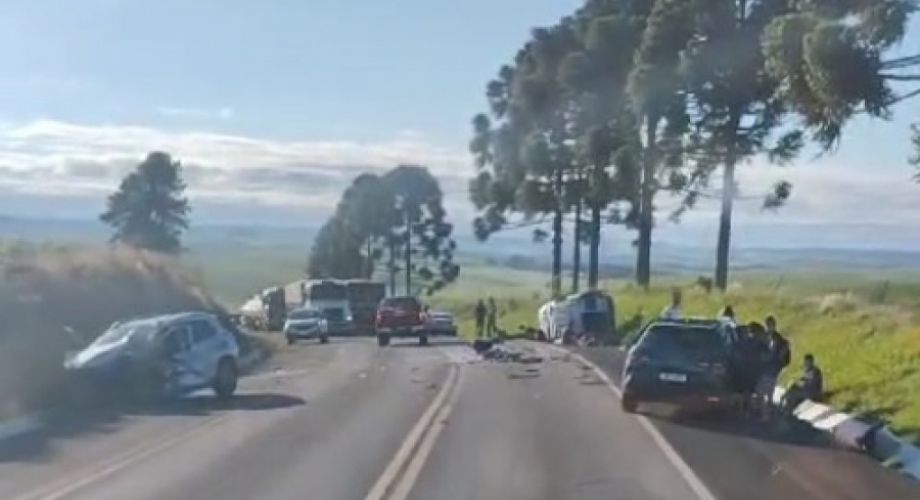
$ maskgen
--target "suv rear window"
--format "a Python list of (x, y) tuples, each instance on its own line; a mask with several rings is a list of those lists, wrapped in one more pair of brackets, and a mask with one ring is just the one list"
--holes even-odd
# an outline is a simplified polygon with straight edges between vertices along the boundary
[(726, 348), (721, 334), (717, 328), (711, 328), (675, 325), (653, 325), (646, 332), (640, 341), (643, 347), (654, 350), (674, 350), (700, 352), (719, 352)]
[(419, 310), (421, 306), (418, 300), (413, 297), (389, 297), (391, 298), (386, 298), (382, 301), (380, 306), (384, 308), (389, 308), (407, 310)]

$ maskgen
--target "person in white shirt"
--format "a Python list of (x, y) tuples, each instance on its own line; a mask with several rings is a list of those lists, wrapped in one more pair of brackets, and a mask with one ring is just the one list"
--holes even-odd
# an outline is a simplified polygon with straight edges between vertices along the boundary
[(672, 289), (672, 300), (671, 304), (663, 309), (660, 315), (660, 319), (671, 320), (682, 320), (684, 316), (681, 308), (682, 302), (682, 294), (679, 288)]

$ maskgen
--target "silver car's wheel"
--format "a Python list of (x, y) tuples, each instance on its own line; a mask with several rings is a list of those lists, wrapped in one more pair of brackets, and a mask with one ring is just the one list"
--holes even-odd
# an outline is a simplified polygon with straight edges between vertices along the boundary
[(224, 358), (219, 364), (213, 388), (219, 399), (228, 399), (233, 395), (237, 387), (238, 379), (238, 375), (235, 362), (228, 358)]

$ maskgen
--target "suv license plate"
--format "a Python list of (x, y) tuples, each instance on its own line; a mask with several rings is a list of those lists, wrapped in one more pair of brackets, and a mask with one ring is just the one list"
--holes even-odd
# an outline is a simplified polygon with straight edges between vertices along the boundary
[(663, 381), (671, 382), (686, 383), (687, 379), (687, 375), (685, 374), (671, 373), (667, 373), (663, 372), (659, 374), (659, 379)]

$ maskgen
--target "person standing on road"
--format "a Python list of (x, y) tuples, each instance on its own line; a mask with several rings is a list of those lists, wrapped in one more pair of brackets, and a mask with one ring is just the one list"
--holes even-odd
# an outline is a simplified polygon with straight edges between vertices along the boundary
[(772, 397), (781, 371), (789, 364), (791, 357), (791, 350), (788, 342), (777, 330), (775, 317), (769, 315), (765, 320), (766, 330), (765, 349), (765, 356), (757, 388), (757, 394), (763, 412), (762, 416), (765, 420), (769, 418), (772, 405)]
[(486, 317), (486, 331), (488, 336), (491, 337), (495, 336), (497, 333), (497, 306), (495, 301), (493, 297), (489, 297), (488, 301)]
[(684, 318), (682, 310), (682, 291), (678, 288), (674, 288), (672, 291), (672, 299), (671, 304), (663, 309), (660, 315), (660, 319), (667, 320), (681, 320)]
[(479, 299), (474, 309), (474, 315), (475, 319), (476, 331), (477, 338), (482, 338), (484, 333), (484, 326), (486, 314), (486, 307), (482, 299)]

